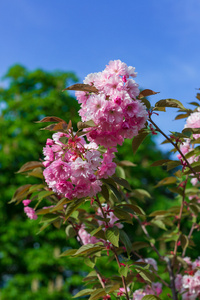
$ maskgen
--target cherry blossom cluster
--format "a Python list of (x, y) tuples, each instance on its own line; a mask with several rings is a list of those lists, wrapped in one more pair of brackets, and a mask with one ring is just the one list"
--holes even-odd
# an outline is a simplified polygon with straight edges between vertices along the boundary
[(110, 61), (103, 72), (89, 74), (85, 79), (84, 83), (95, 87), (99, 91), (96, 93), (89, 93), (80, 91), (76, 92), (77, 101), (82, 105), (79, 113), (83, 121), (93, 120), (96, 125), (97, 126), (90, 129), (87, 135), (88, 140), (92, 141), (105, 147), (112, 147), (118, 144), (122, 145), (125, 137), (130, 139), (137, 135), (139, 130), (143, 128), (147, 118), (147, 114), (145, 106), (143, 105), (141, 101), (136, 99), (139, 93), (138, 85), (131, 77), (136, 77), (135, 68), (127, 65), (119, 60)]
[[(98, 146), (93, 142), (87, 144), (83, 137), (79, 137), (59, 132), (52, 135), (52, 139), (47, 139), (46, 146), (43, 150), (45, 158), (44, 164), (45, 168), (43, 173), (48, 187), (58, 194), (69, 199), (86, 197), (87, 196), (92, 197), (101, 191), (101, 187), (102, 183), (99, 179), (106, 178), (114, 174), (116, 166), (116, 164), (112, 161), (114, 157), (113, 151), (117, 151), (113, 147), (102, 153), (98, 150)], [(62, 137), (66, 138), (65, 143), (59, 141)]]
[(186, 274), (182, 276), (181, 274), (177, 274), (175, 282), (176, 288), (182, 295), (182, 300), (196, 300), (200, 295), (200, 269), (199, 271), (200, 265), (200, 257), (198, 257), (193, 263), (189, 257), (187, 257), (183, 259), (187, 262), (188, 266), (188, 270), (184, 272), (186, 273)]

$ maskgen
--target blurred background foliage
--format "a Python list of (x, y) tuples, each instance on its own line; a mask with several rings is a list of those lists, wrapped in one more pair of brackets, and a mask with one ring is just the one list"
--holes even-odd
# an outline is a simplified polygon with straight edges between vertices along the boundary
[[(80, 259), (58, 258), (60, 253), (72, 247), (77, 248), (78, 244), (75, 238), (67, 240), (64, 225), (61, 230), (51, 227), (37, 235), (40, 226), (39, 221), (28, 220), (23, 212), (23, 204), (16, 206), (8, 203), (16, 189), (21, 185), (29, 183), (38, 183), (40, 179), (28, 178), (16, 173), (25, 162), (42, 159), (42, 150), (47, 138), (52, 136), (50, 132), (38, 130), (43, 126), (35, 122), (46, 116), (57, 116), (67, 121), (71, 119), (73, 124), (79, 121), (78, 112), (79, 106), (76, 100), (66, 92), (61, 91), (66, 87), (78, 81), (74, 73), (64, 72), (46, 72), (42, 70), (28, 71), (24, 66), (16, 65), (9, 69), (4, 78), (6, 87), (0, 89), (0, 126), (1, 130), (0, 153), (0, 179), (1, 185), (0, 220), (0, 300), (12, 300), (16, 299), (25, 300), (45, 300), (55, 299), (59, 300), (70, 299), (72, 295), (78, 292), (82, 285), (82, 277), (86, 276), (91, 269), (83, 264)], [(138, 152), (134, 156), (131, 147), (131, 141), (126, 141), (122, 147), (118, 147), (117, 159), (122, 160), (129, 160), (137, 165), (133, 167), (125, 167), (126, 176), (133, 188), (144, 188), (153, 196), (140, 204), (148, 211), (170, 208), (175, 202), (171, 193), (164, 188), (153, 189), (157, 182), (167, 176), (165, 170), (159, 167), (153, 168), (148, 167), (155, 161), (164, 158), (168, 158), (168, 154), (163, 154), (157, 147), (152, 137), (148, 137), (140, 147)], [(116, 263), (110, 262), (105, 258), (98, 267), (103, 271), (105, 277), (111, 276), (116, 269)], [(142, 231), (135, 223), (134, 235), (130, 226), (126, 228), (134, 241), (141, 240)], [(156, 237), (158, 231), (152, 229), (152, 234)]]

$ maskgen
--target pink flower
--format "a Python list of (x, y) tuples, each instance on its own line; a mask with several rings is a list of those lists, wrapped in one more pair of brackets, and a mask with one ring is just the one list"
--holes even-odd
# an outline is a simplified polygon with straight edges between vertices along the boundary
[(23, 206), (28, 206), (31, 202), (31, 200), (29, 199), (25, 199), (27, 200), (23, 200), (22, 203), (25, 205)]
[(125, 137), (126, 138), (131, 138), (136, 135), (137, 135), (139, 130), (144, 127), (147, 117), (146, 107), (142, 103), (142, 102), (136, 99), (139, 93), (138, 84), (133, 79), (129, 79), (129, 76), (135, 77), (136, 75), (134, 67), (129, 67), (124, 63), (119, 60), (111, 61), (104, 71), (88, 75), (84, 82), (88, 84), (93, 84), (98, 89), (98, 93), (91, 93), (86, 99), (84, 98), (82, 102), (79, 93), (78, 96), (78, 100), (81, 105), (79, 113), (83, 121), (93, 120), (97, 127), (87, 129), (87, 136), (88, 140), (93, 141), (107, 148), (122, 144)]
[[(200, 107), (198, 107), (196, 112), (192, 113), (187, 119), (186, 123), (185, 128), (200, 128)], [(200, 137), (200, 134), (193, 134), (193, 137), (196, 139)]]
[(123, 76), (127, 75), (127, 71), (128, 71), (127, 65), (119, 60), (114, 60), (116, 61), (110, 61), (108, 66), (107, 64), (105, 71), (106, 71), (110, 74), (112, 75), (114, 74)]
[(80, 237), (80, 239), (79, 238), (78, 236), (77, 239), (80, 240), (81, 239), (81, 242), (84, 244), (82, 245), (90, 244), (94, 244), (100, 241), (101, 240), (99, 240), (95, 237), (90, 235), (85, 229), (85, 225), (83, 224), (82, 223), (80, 230), (79, 228), (78, 234)]
[(34, 209), (28, 206), (26, 206), (25, 208), (24, 206), (24, 211), (26, 214), (28, 218), (36, 220), (38, 217), (36, 214)]

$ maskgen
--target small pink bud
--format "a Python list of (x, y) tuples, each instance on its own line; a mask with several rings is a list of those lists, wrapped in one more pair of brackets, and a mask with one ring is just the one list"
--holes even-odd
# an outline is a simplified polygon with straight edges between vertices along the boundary
[(125, 74), (122, 78), (123, 82), (126, 83), (127, 81)]
[(28, 206), (31, 202), (31, 200), (29, 199), (25, 199), (27, 200), (23, 200), (22, 203), (25, 205), (23, 206)]

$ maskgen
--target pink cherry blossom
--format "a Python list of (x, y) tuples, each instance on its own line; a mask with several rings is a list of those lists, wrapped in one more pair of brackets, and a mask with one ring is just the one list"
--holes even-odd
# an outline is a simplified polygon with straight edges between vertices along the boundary
[(115, 146), (118, 144), (122, 145), (124, 138), (132, 138), (138, 134), (139, 130), (144, 127), (147, 119), (146, 107), (142, 103), (142, 102), (136, 99), (139, 93), (138, 85), (134, 80), (129, 78), (129, 76), (135, 77), (136, 75), (134, 67), (129, 67), (124, 63), (119, 60), (111, 61), (107, 67), (101, 72), (88, 75), (84, 81), (87, 84), (93, 85), (98, 89), (98, 93), (90, 93), (92, 94), (85, 93), (85, 97), (82, 93), (77, 93), (78, 100), (81, 105), (81, 109), (78, 111), (83, 121), (93, 120), (96, 125), (95, 127), (86, 129), (88, 141), (94, 141), (94, 142), (107, 148)]
[(24, 208), (24, 212), (25, 212), (28, 218), (36, 220), (38, 217), (36, 214), (34, 209), (28, 206), (25, 206)]

